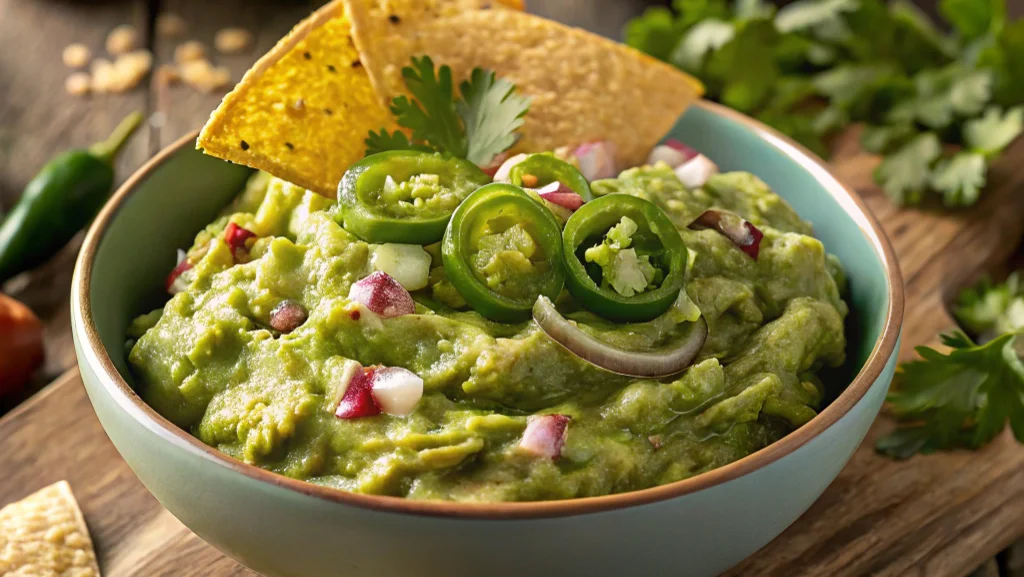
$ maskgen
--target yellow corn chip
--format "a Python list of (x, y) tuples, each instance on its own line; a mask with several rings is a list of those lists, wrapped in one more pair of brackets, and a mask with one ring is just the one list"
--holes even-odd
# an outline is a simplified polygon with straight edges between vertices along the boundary
[[(351, 37), (351, 27), (342, 1), (336, 0), (323, 7), (295, 28), (249, 70), (233, 91), (227, 94), (204, 127), (196, 145), (210, 155), (266, 171), (288, 181), (334, 198), (339, 181), (349, 165), (363, 157), (368, 131), (394, 127), (394, 120), (387, 107), (387, 102), (376, 94)], [(485, 0), (445, 0), (446, 10), (471, 9), (492, 3)], [(500, 0), (496, 5), (522, 9), (522, 0)]]
[(327, 196), (334, 197), (338, 183), (348, 166), (363, 157), (365, 150), (364, 140), (370, 130), (393, 126), (394, 120), (373, 89), (351, 38), (351, 27), (340, 2), (334, 2), (322, 8), (295, 28), (249, 70), (233, 91), (226, 96), (203, 129), (196, 145), (208, 154), (270, 172), (274, 175)]
[(518, 91), (532, 98), (517, 150), (532, 151), (546, 150), (597, 140), (609, 140), (616, 145), (619, 162), (627, 166), (642, 163), (653, 146), (665, 135), (688, 105), (702, 94), (700, 82), (668, 65), (628, 47), (593, 34), (521, 12), (502, 10), (467, 9), (466, 4), (443, 0), (344, 0), (352, 23), (352, 32), (362, 60), (383, 103), (406, 92), (400, 71), (414, 56), (429, 55), (437, 65), (448, 64), (456, 80), (467, 78), (474, 66), (490, 70), (516, 84)]
[(60, 481), (0, 510), (0, 575), (7, 577), (99, 577), (99, 570), (88, 530), (81, 512), (67, 482)]

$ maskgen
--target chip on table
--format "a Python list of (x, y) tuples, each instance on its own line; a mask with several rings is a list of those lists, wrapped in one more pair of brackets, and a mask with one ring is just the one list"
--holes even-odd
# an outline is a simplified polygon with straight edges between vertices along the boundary
[(100, 573), (93, 547), (84, 518), (67, 481), (60, 481), (38, 491), (19, 501), (7, 505), (0, 510), (0, 575), (7, 577), (99, 577)]

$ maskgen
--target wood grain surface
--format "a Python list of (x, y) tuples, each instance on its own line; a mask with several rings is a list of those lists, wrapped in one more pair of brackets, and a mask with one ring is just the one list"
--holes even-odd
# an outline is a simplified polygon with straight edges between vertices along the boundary
[[(894, 462), (875, 455), (872, 441), (893, 426), (889, 420), (881, 418), (840, 476), (806, 515), (766, 548), (729, 573), (734, 576), (879, 575), (964, 576), (1024, 533), (1024, 450), (1006, 435), (978, 453), (957, 452)], [(251, 62), (316, 5), (310, 2), (223, 0), (147, 0), (74, 2), (67, 0), (0, 0), (0, 208), (8, 209), (43, 162), (59, 150), (100, 140), (129, 111), (139, 109), (150, 114), (150, 126), (131, 143), (118, 165), (121, 180), (158, 149), (203, 123), (222, 95), (200, 94), (185, 86), (170, 86), (154, 81), (128, 94), (75, 98), (64, 94), (60, 50), (69, 42), (82, 41), (100, 53), (106, 33), (117, 24), (131, 23), (148, 32), (158, 9), (177, 12), (190, 21), (189, 36), (211, 44), (216, 30), (229, 25), (245, 26), (255, 33), (255, 46), (244, 54), (213, 57), (238, 79)], [(140, 484), (104, 436), (74, 370), (0, 420), (0, 504), (19, 498), (55, 480), (68, 479), (82, 505), (96, 543), (101, 566), (106, 577), (254, 575), (200, 541), (159, 505)], [(908, 289), (902, 360), (911, 357), (913, 345), (934, 343), (936, 332), (953, 326), (945, 305), (956, 290), (985, 271), (999, 270), (1019, 244), (1024, 223), (1024, 142), (1018, 142), (995, 167), (985, 201), (970, 211), (951, 213), (925, 209), (896, 209), (870, 179), (878, 158), (860, 152), (855, 132), (836, 142), (835, 174), (864, 197), (895, 245)], [(4, 290), (33, 307), (47, 321), (48, 363), (40, 383), (74, 366), (68, 315), (68, 288), (76, 243), (44, 268), (8, 283)], [(645, 3), (639, 0), (537, 0), (530, 5), (533, 11), (612, 36)], [(158, 63), (168, 62), (179, 39), (145, 38)]]

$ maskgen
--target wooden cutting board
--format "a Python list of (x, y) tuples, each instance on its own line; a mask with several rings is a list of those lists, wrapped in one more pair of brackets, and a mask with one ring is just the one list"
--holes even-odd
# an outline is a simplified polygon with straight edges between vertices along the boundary
[[(882, 416), (842, 473), (813, 507), (779, 538), (729, 573), (736, 576), (889, 575), (963, 576), (1024, 534), (1024, 449), (1005, 434), (981, 451), (939, 454), (896, 463), (873, 453), (873, 440), (891, 428), (891, 420)], [(76, 371), (71, 371), (0, 421), (0, 504), (16, 500), (56, 480), (69, 479), (89, 524), (106, 577), (152, 576), (157, 577), (254, 575), (201, 541), (164, 510), (137, 480), (106, 437), (94, 415)], [(856, 150), (856, 133), (841, 141), (833, 167), (841, 179), (864, 195), (873, 211), (881, 219), (896, 248), (908, 290), (902, 359), (910, 358), (914, 345), (933, 343), (937, 332), (953, 325), (944, 305), (946, 298), (983, 271), (999, 267), (1018, 245), (1024, 224), (1024, 171), (1015, 169), (1024, 162), (1024, 141), (1018, 142), (994, 170), (985, 201), (970, 211), (955, 213), (911, 209), (898, 211), (876, 190), (869, 176), (877, 160)]]

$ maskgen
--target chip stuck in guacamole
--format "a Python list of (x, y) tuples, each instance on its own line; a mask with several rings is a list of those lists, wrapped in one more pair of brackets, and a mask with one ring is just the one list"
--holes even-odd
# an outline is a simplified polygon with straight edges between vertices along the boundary
[[(283, 475), (349, 491), (421, 499), (465, 501), (525, 501), (605, 495), (670, 483), (731, 463), (776, 441), (818, 414), (825, 394), (819, 371), (844, 363), (846, 306), (837, 282), (842, 270), (801, 218), (757, 177), (745, 172), (720, 173), (709, 159), (675, 141), (658, 142), (700, 88), (690, 78), (605, 39), (485, 2), (350, 0), (330, 5), (298, 28), (301, 38), (349, 46), (346, 58), (359, 59), (364, 76), (348, 78), (363, 94), (330, 125), (274, 114), (274, 98), (291, 99), (293, 89), (328, 86), (335, 71), (304, 67), (303, 42), (282, 41), (276, 74), (297, 74), (283, 92), (250, 88), (262, 81), (256, 68), (211, 119), (199, 141), (207, 153), (260, 168), (228, 209), (199, 234), (166, 280), (170, 301), (129, 326), (129, 359), (142, 398), (168, 419), (229, 456)], [(586, 57), (621, 63), (594, 94), (601, 70), (579, 72), (584, 83), (566, 84), (564, 62), (554, 69), (532, 50), (554, 31), (568, 35)], [(312, 152), (291, 160), (287, 148), (241, 156), (228, 145), (255, 127), (245, 122), (246, 110), (259, 111), (262, 133)], [(493, 54), (478, 57), (457, 42), (431, 42), (445, 28), (456, 38), (474, 26), (495, 34)], [(626, 105), (643, 79), (657, 77), (647, 98), (662, 108), (640, 112)], [(319, 150), (332, 159), (329, 168), (314, 160)]]

